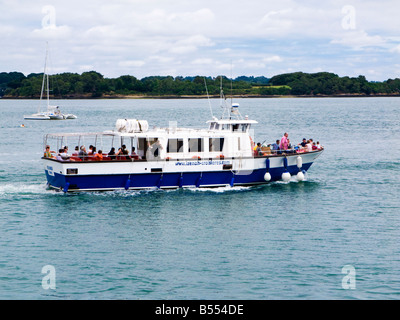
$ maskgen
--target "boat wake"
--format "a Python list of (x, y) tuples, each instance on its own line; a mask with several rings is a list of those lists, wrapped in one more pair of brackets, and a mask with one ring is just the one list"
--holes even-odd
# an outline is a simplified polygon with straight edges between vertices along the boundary
[(28, 184), (21, 182), (19, 183), (12, 183), (0, 185), (0, 197), (2, 197), (10, 195), (29, 195), (46, 194), (49, 192), (55, 192), (53, 191), (49, 191), (46, 184), (41, 183), (39, 184)]
[(184, 189), (193, 192), (209, 192), (218, 193), (233, 192), (240, 191), (249, 190), (253, 187), (241, 186), (232, 186), (234, 187), (228, 186), (224, 186), (222, 187), (202, 188), (186, 188)]

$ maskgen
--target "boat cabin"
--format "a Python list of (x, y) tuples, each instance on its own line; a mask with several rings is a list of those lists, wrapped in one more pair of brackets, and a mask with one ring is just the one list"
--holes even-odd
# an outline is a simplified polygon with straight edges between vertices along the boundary
[[(251, 125), (258, 122), (253, 120), (214, 119), (207, 122), (209, 125), (207, 129), (179, 128), (175, 126), (164, 128), (155, 128), (150, 131), (147, 121), (134, 119), (118, 119), (114, 130), (100, 133), (64, 135), (46, 135), (45, 144), (51, 145), (52, 138), (57, 140), (57, 150), (65, 145), (69, 144), (69, 150), (73, 150), (75, 146), (80, 146), (84, 144), (87, 149), (89, 145), (95, 146), (97, 151), (102, 150), (105, 160), (110, 160), (107, 155), (110, 149), (114, 146), (116, 154), (121, 146), (125, 145), (131, 160), (165, 160), (202, 159), (248, 157), (252, 157)], [(132, 157), (132, 147), (136, 151)], [(125, 157), (119, 159), (125, 161)]]
[(245, 133), (249, 133), (251, 125), (253, 124), (257, 124), (258, 122), (254, 120), (247, 120), (249, 119), (243, 120), (222, 119), (218, 119), (214, 118), (213, 120), (210, 120), (206, 122), (209, 123), (209, 130), (222, 131), (240, 132)]

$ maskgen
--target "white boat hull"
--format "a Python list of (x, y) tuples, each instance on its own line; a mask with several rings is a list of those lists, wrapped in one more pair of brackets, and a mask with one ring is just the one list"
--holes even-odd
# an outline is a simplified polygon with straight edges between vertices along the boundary
[(24, 116), (24, 119), (27, 120), (51, 120), (51, 118), (49, 116), (41, 114), (34, 114), (32, 115)]
[[(106, 161), (96, 162), (92, 161), (86, 162), (63, 162), (52, 159), (43, 158), (44, 166), (49, 187), (66, 191), (88, 191), (126, 189), (179, 188), (187, 187), (192, 188), (207, 187), (259, 185), (284, 179), (284, 172), (295, 177), (299, 172), (303, 174), (309, 169), (313, 162), (322, 152), (323, 150), (300, 154), (293, 154), (264, 157), (196, 160), (190, 159), (186, 160), (138, 161)], [(270, 175), (270, 179), (265, 180), (266, 172)], [(298, 166), (300, 156), (302, 165)]]

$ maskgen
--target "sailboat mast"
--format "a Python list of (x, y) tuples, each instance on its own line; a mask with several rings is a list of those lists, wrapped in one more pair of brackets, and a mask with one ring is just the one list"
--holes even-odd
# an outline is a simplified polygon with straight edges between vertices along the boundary
[[(49, 107), (49, 76), (50, 75), (46, 74), (47, 82), (47, 107)], [(47, 66), (47, 62), (46, 60), (46, 64)], [(47, 57), (47, 53), (46, 56)], [(45, 59), (47, 60), (47, 58)]]
[(46, 74), (47, 65), (48, 47), (48, 43), (46, 46), (46, 54), (44, 68), (42, 84), (42, 86), (40, 98), (39, 108), (38, 113), (40, 113), (41, 109), (41, 105), (42, 101), (44, 88), (45, 84), (45, 80), (46, 82), (47, 84), (47, 102), (49, 105), (49, 94), (48, 89), (49, 85), (48, 76), (46, 81)]

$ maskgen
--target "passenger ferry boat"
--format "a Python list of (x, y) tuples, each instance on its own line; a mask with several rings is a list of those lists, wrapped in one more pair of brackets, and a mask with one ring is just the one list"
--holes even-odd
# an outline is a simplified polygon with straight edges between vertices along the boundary
[[(62, 149), (66, 144), (72, 147), (92, 143), (100, 153), (99, 148), (103, 151), (101, 160), (91, 155), (87, 155), (83, 152), (64, 158), (46, 155), (42, 159), (49, 187), (66, 192), (86, 191), (151, 189), (220, 187), (225, 186), (243, 186), (260, 185), (279, 180), (289, 181), (293, 175), (300, 181), (304, 179), (304, 175), (318, 156), (323, 152), (323, 148), (308, 152), (300, 148), (275, 152), (264, 146), (255, 155), (251, 126), (258, 122), (241, 117), (237, 103), (227, 107), (229, 113), (219, 119), (215, 117), (208, 121), (208, 129), (179, 128), (173, 124), (166, 128), (155, 128), (150, 130), (147, 121), (134, 119), (118, 119), (114, 130), (95, 133), (81, 133), (47, 134), (44, 138), (44, 144)], [(128, 151), (135, 147), (135, 154), (128, 155), (121, 153), (116, 156), (106, 152), (111, 147), (125, 146)]]

